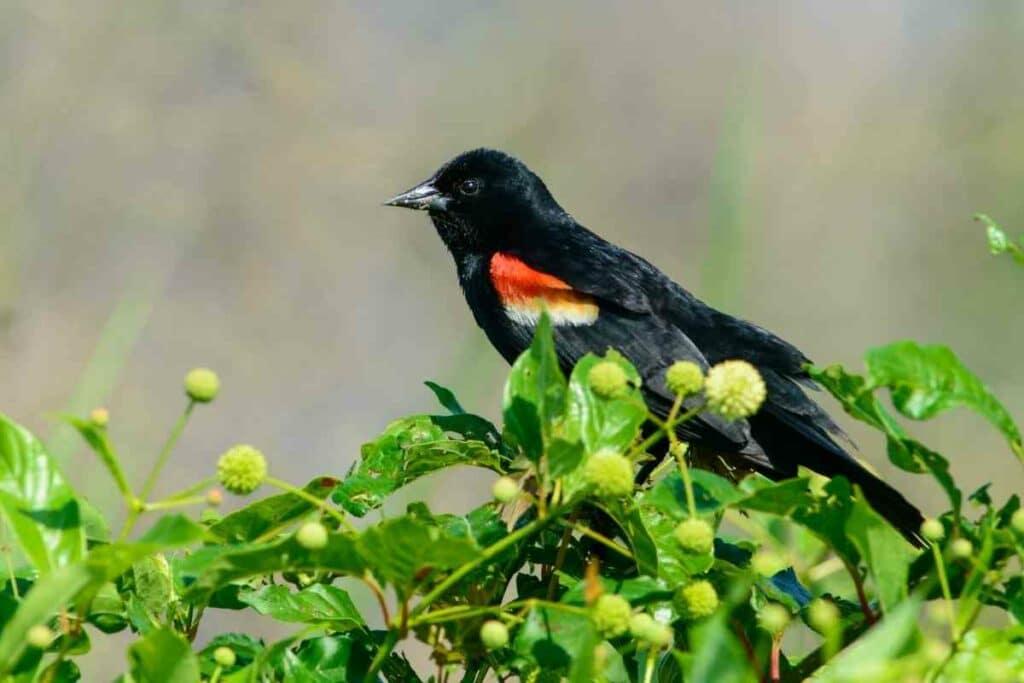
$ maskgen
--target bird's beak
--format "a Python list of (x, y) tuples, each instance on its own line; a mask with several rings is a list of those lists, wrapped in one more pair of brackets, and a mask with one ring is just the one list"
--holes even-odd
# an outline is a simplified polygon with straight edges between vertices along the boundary
[(449, 200), (433, 185), (433, 179), (429, 179), (405, 192), (400, 194), (385, 202), (385, 206), (394, 206), (418, 210), (443, 211), (446, 207)]

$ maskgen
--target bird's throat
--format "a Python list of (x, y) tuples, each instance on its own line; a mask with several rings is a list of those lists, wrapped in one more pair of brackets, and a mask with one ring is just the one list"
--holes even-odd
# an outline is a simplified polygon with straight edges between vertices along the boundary
[(553, 325), (589, 325), (597, 319), (599, 311), (593, 297), (575, 290), (566, 282), (554, 276), (532, 268), (516, 257), (499, 252), (492, 256), (489, 268), (491, 281), (505, 311), (511, 320), (519, 324), (530, 325), (536, 324), (543, 310), (547, 310)]

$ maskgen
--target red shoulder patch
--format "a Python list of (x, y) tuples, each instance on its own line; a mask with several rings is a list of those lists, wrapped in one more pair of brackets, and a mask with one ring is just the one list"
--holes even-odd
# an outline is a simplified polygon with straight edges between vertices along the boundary
[(507, 313), (518, 322), (532, 325), (538, 318), (543, 307), (547, 309), (554, 324), (578, 325), (592, 323), (598, 316), (598, 307), (591, 296), (574, 290), (569, 284), (557, 277), (532, 268), (517, 257), (499, 252), (493, 255), (490, 262), (489, 272), (492, 283)]
[(495, 288), (503, 302), (530, 300), (544, 295), (552, 290), (571, 291), (571, 287), (561, 279), (534, 269), (516, 257), (498, 252), (493, 255), (490, 264), (490, 276)]

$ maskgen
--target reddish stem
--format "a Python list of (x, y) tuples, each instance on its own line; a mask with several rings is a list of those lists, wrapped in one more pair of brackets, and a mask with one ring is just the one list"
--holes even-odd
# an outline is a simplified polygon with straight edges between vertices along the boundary
[(781, 679), (780, 663), (781, 655), (781, 633), (774, 636), (772, 641), (770, 665), (770, 676), (772, 681), (780, 681)]
[(756, 652), (745, 631), (736, 619), (732, 619), (730, 623), (741, 644), (752, 667), (753, 671), (758, 672), (759, 680), (764, 683), (764, 679), (761, 673), (761, 669), (757, 659)]
[(872, 626), (877, 620), (877, 616), (871, 608), (864, 589), (863, 581), (855, 567), (851, 565), (845, 560), (842, 560), (852, 578), (855, 586), (859, 603), (867, 624)]

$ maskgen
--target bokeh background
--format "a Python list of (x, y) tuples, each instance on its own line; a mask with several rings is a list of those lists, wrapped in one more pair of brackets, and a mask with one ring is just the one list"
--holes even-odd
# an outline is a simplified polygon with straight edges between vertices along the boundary
[[(160, 487), (170, 492), (211, 472), (216, 455), (235, 442), (253, 442), (268, 454), (273, 473), (298, 483), (320, 473), (344, 473), (366, 441), (394, 417), (435, 409), (424, 378), (447, 384), (475, 411), (497, 417), (504, 366), (475, 326), (460, 294), (451, 262), (425, 216), (380, 206), (462, 149), (497, 146), (526, 160), (581, 223), (646, 256), (707, 301), (778, 331), (821, 363), (841, 362), (859, 369), (865, 348), (903, 338), (949, 344), (1019, 416), (1024, 417), (1024, 271), (989, 255), (973, 212), (987, 211), (1014, 234), (1024, 230), (1024, 83), (1024, 3), (881, 0), (855, 3), (787, 2), (327, 2), (16, 0), (0, 4), (0, 408), (44, 437), (77, 486), (112, 514), (118, 510), (116, 492), (89, 454), (47, 414), (109, 406), (114, 437), (136, 478), (143, 476), (183, 404), (181, 377), (192, 365), (215, 367), (225, 386), (216, 403), (197, 412)], [(1024, 472), (995, 432), (973, 414), (956, 412), (911, 431), (952, 458), (954, 471), (968, 485), (992, 481), (999, 497), (1023, 488)], [(422, 481), (410, 495), (425, 495), (437, 511), (463, 511), (486, 496), (488, 476), (461, 471)], [(933, 513), (943, 500), (930, 480), (897, 472), (885, 460), (881, 441), (840, 416), (860, 443), (863, 457)], [(86, 664), (86, 680), (103, 680), (121, 671), (120, 653), (98, 646)], [(216, 614), (211, 627), (278, 633), (256, 617)]]

